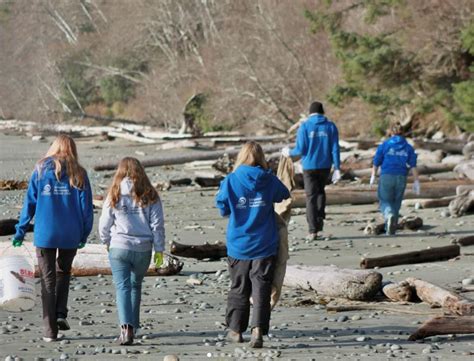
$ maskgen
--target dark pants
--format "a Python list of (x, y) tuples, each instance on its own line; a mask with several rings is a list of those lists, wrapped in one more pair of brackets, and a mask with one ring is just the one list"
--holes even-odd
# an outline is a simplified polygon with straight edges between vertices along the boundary
[(43, 311), (44, 333), (44, 337), (57, 338), (58, 329), (56, 321), (58, 317), (67, 318), (67, 305), (72, 264), (78, 249), (36, 248), (36, 252), (41, 280), (41, 295)]
[(323, 230), (325, 215), (326, 198), (325, 189), (330, 173), (330, 169), (318, 169), (316, 170), (305, 170), (303, 174), (304, 178), (304, 186), (307, 200), (306, 201), (306, 215), (309, 228), (309, 233), (316, 233)]
[(251, 328), (260, 327), (264, 335), (268, 333), (270, 320), (271, 308), (270, 304), (271, 292), (275, 263), (275, 256), (265, 258), (256, 260), (238, 260), (228, 256), (228, 261), (231, 285), (228, 296), (226, 315), (226, 322), (228, 327), (233, 331), (243, 333), (247, 328), (249, 323), (250, 309), (250, 296), (253, 300), (253, 310)]

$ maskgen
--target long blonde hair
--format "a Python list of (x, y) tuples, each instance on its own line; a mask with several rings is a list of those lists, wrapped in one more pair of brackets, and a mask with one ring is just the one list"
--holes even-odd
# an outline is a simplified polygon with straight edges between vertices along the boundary
[(64, 165), (66, 168), (66, 173), (69, 179), (70, 186), (79, 189), (83, 189), (85, 185), (86, 172), (84, 168), (79, 164), (76, 144), (70, 136), (61, 133), (53, 142), (45, 155), (38, 163), (40, 170), (42, 170), (46, 161), (51, 158), (54, 163), (54, 171), (57, 180), (60, 181)]
[(152, 185), (143, 167), (137, 158), (129, 157), (125, 157), (120, 162), (114, 176), (113, 181), (108, 193), (108, 197), (112, 208), (115, 208), (120, 198), (121, 193), (120, 186), (122, 180), (126, 177), (130, 178), (133, 184), (132, 195), (135, 202), (141, 207), (145, 207), (158, 201), (159, 197), (157, 190)]
[(265, 159), (265, 156), (262, 147), (258, 143), (253, 141), (249, 141), (243, 145), (238, 155), (234, 166), (234, 170), (238, 168), (240, 165), (259, 166), (264, 169), (268, 169), (268, 165)]

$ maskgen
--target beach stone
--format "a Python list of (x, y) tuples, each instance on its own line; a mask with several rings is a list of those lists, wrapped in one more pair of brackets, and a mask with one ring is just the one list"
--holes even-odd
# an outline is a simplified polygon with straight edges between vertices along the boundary
[(356, 321), (361, 320), (362, 317), (358, 314), (356, 314), (352, 316), (351, 319), (351, 320)]
[(348, 317), (344, 315), (339, 317), (338, 316), (337, 322), (346, 322), (348, 319)]
[(59, 358), (60, 360), (64, 360), (69, 359), (69, 355), (65, 353), (61, 354)]
[(428, 354), (433, 352), (433, 350), (431, 346), (429, 346), (425, 348), (422, 350), (423, 355), (424, 354)]
[(364, 342), (368, 340), (368, 338), (364, 336), (360, 336), (356, 338), (356, 341), (359, 342)]
[(399, 350), (402, 348), (400, 347), (402, 346), (395, 344), (390, 346), (390, 350), (394, 351)]
[(75, 286), (74, 289), (76, 291), (80, 290), (84, 290), (87, 289), (87, 286), (83, 284), (79, 284)]
[(171, 355), (166, 355), (163, 360), (164, 361), (179, 361), (179, 357), (178, 356), (174, 354), (169, 354)]
[(462, 285), (464, 286), (473, 285), (474, 283), (474, 279), (472, 278), (467, 278), (462, 280)]

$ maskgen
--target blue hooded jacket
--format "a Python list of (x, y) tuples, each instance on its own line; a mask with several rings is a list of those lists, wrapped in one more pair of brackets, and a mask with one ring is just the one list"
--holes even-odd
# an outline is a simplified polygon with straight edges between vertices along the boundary
[(246, 165), (241, 165), (232, 173), (227, 176), (221, 183), (219, 191), (216, 197), (216, 205), (222, 216), (229, 216), (229, 221), (227, 229), (227, 252), (230, 257), (242, 260), (249, 260), (265, 258), (277, 254), (279, 238), (273, 203), (278, 203), (290, 197), (290, 193), (284, 184), (268, 170)]
[(408, 143), (404, 137), (400, 136), (393, 136), (377, 147), (377, 149), (373, 161), (374, 166), (381, 167), (381, 174), (400, 175), (406, 176), (410, 168), (416, 167), (417, 161), (417, 156), (412, 146)]
[(16, 229), (15, 239), (23, 240), (29, 223), (35, 216), (34, 239), (35, 247), (48, 248), (73, 249), (78, 247), (80, 242), (85, 243), (93, 225), (93, 212), (91, 187), (86, 174), (84, 190), (71, 187), (69, 179), (65, 171), (63, 171), (59, 182), (56, 178), (53, 159), (49, 158), (43, 163), (35, 167), (29, 182), (28, 190)]
[(333, 164), (335, 169), (340, 169), (340, 154), (338, 130), (334, 123), (328, 120), (324, 115), (318, 114), (311, 114), (306, 121), (302, 123), (298, 130), (296, 142), (296, 147), (289, 152), (292, 157), (301, 156), (303, 169), (305, 170), (326, 169), (330, 169)]

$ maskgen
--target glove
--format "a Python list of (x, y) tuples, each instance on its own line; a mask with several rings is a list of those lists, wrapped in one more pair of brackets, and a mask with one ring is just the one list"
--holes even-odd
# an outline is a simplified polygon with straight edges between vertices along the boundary
[(370, 178), (370, 182), (369, 183), (370, 185), (374, 185), (375, 183), (375, 174), (372, 174)]
[(86, 244), (85, 242), (80, 242), (77, 248), (80, 249), (84, 248)]
[(336, 169), (335, 169), (332, 176), (332, 183), (336, 184), (341, 178), (341, 175), (340, 170)]
[(163, 263), (163, 252), (155, 252), (154, 257), (154, 263), (156, 268), (160, 268)]
[(288, 147), (284, 147), (281, 152), (281, 154), (285, 157), (289, 158), (290, 156), (290, 148)]
[(14, 247), (18, 247), (22, 246), (23, 240), (21, 240), (13, 238), (12, 241), (13, 248)]
[(415, 180), (413, 184), (413, 190), (416, 195), (419, 195), (420, 193), (420, 184), (419, 180)]

